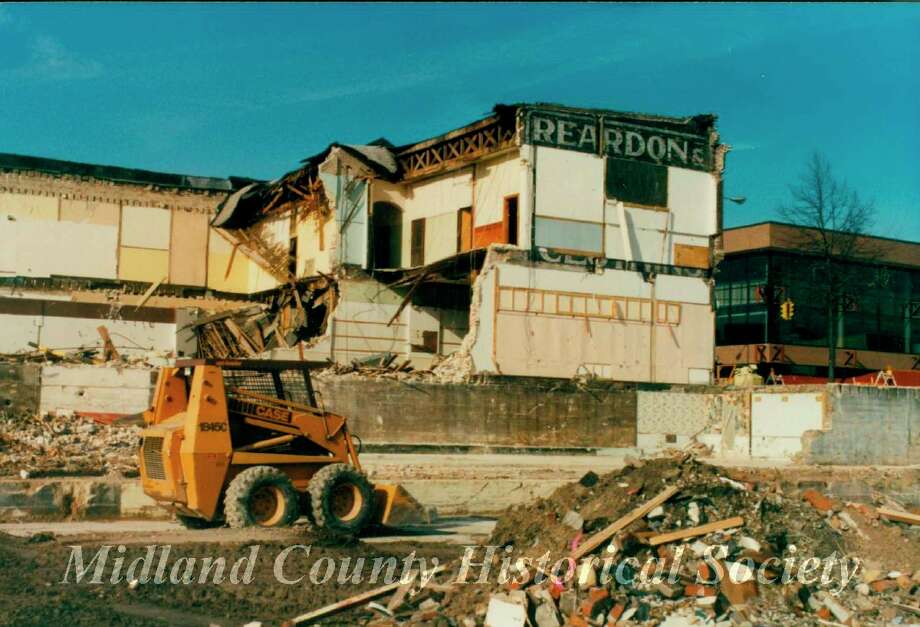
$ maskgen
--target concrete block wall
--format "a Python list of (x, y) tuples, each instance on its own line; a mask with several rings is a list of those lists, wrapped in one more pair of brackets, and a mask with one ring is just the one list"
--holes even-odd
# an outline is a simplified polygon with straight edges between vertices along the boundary
[(920, 388), (906, 388), (834, 385), (829, 385), (827, 390), (830, 424), (827, 430), (809, 433), (806, 462), (822, 464), (871, 464), (904, 465), (920, 463)]
[(580, 388), (571, 383), (537, 379), (529, 380), (508, 378), (482, 384), (405, 383), (391, 380), (327, 379), (315, 381), (326, 408), (348, 417), (351, 430), (368, 443), (508, 446), (565, 448), (576, 447), (599, 448), (630, 448), (636, 445), (636, 392), (634, 387), (621, 384), (596, 383)]

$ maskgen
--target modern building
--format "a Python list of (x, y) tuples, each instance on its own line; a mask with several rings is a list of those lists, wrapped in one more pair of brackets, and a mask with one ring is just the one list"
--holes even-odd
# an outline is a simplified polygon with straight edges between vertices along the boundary
[(541, 104), (497, 105), (491, 115), (442, 135), (400, 147), (381, 139), (362, 146), (333, 143), (292, 171), (269, 183), (253, 183), (231, 194), (211, 225), (280, 284), (307, 288), (289, 301), (287, 320), (305, 319), (297, 346), (270, 352), (346, 363), (388, 354), (423, 369), (445, 361), (464, 374), (495, 374), (568, 378), (582, 374), (623, 381), (706, 383), (712, 378), (715, 321), (711, 268), (721, 229), (721, 181), (727, 147), (720, 145), (713, 115), (678, 118)]
[[(716, 277), (716, 361), (723, 376), (732, 366), (756, 364), (764, 376), (770, 373), (826, 377), (828, 358), (829, 314), (815, 287), (823, 279), (814, 270), (813, 257), (802, 250), (801, 228), (773, 221), (724, 230), (724, 258), (718, 266)], [(836, 376), (847, 377), (887, 369), (920, 370), (920, 243), (872, 237), (866, 239), (873, 254), (871, 262), (852, 262), (849, 274), (856, 289), (842, 308), (837, 323)], [(794, 306), (790, 315), (782, 316), (781, 304), (788, 301)]]

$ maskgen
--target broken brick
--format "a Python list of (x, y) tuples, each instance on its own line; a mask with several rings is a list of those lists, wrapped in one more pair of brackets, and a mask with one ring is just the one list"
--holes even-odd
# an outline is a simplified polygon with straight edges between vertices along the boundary
[(687, 584), (684, 589), (684, 594), (687, 596), (691, 596), (708, 597), (716, 595), (716, 590), (711, 587), (698, 584)]
[(818, 511), (825, 512), (833, 510), (835, 507), (835, 502), (826, 496), (813, 489), (809, 489), (802, 493), (802, 498)]
[(731, 577), (723, 577), (720, 582), (720, 591), (731, 604), (736, 607), (746, 605), (749, 599), (754, 598), (758, 596), (758, 590), (756, 581), (751, 579), (742, 583), (736, 583), (732, 581)]
[(676, 598), (681, 595), (682, 591), (679, 587), (673, 586), (663, 582), (656, 585), (656, 590), (663, 596), (667, 598), (672, 599)]
[(625, 610), (625, 605), (621, 603), (617, 603), (610, 611), (607, 618), (607, 625), (615, 625)]
[(566, 625), (568, 627), (589, 627), (588, 621), (584, 618), (580, 616), (573, 614), (567, 618)]
[(898, 584), (896, 581), (889, 579), (881, 579), (871, 582), (869, 585), (872, 590), (877, 593), (882, 593), (898, 588)]

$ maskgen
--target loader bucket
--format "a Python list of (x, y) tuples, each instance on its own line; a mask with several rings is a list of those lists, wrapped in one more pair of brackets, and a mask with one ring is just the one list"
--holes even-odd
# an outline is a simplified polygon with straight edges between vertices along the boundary
[(374, 487), (377, 506), (375, 522), (382, 525), (393, 526), (420, 524), (426, 524), (431, 522), (427, 510), (400, 485), (394, 484), (376, 484)]

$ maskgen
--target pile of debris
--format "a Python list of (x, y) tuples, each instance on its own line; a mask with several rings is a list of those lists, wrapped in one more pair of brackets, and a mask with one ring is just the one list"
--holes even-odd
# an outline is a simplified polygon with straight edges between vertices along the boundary
[(7, 416), (0, 421), (0, 475), (15, 476), (25, 479), (32, 477), (70, 475), (119, 475), (127, 477), (138, 477), (137, 447), (140, 441), (140, 427), (136, 424), (101, 424), (91, 419), (76, 415), (40, 416), (26, 414)]
[(337, 301), (337, 292), (334, 280), (323, 278), (308, 285), (291, 285), (289, 289), (279, 289), (271, 294), (269, 302), (238, 310), (219, 312), (205, 317), (190, 325), (197, 338), (199, 358), (250, 358), (275, 348), (290, 348), (321, 337), (325, 332), (328, 319)]
[(838, 502), (818, 492), (774, 480), (755, 482), (735, 480), (722, 469), (699, 462), (685, 454), (629, 464), (625, 469), (604, 476), (588, 473), (581, 481), (558, 489), (551, 497), (508, 510), (498, 522), (488, 544), (446, 569), (454, 575), (442, 583), (398, 588), (389, 603), (367, 606), (364, 621), (373, 625), (424, 624), (557, 627), (648, 623), (673, 626), (716, 624), (864, 624), (916, 622), (920, 616), (920, 519), (884, 497), (877, 499), (888, 507)]
[(158, 351), (140, 346), (116, 347), (107, 328), (103, 325), (97, 328), (101, 340), (99, 345), (70, 348), (51, 348), (28, 341), (28, 346), (33, 350), (7, 354), (0, 354), (0, 362), (17, 363), (43, 363), (96, 365), (112, 363), (122, 365), (155, 367), (163, 365), (175, 355), (169, 351)]

